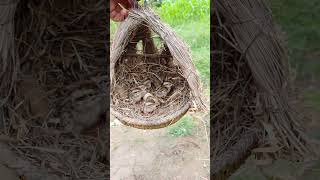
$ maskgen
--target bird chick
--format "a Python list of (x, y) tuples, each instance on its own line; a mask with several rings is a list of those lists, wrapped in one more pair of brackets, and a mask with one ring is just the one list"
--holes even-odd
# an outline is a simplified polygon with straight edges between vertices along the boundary
[(140, 89), (144, 91), (149, 90), (147, 89), (151, 88), (151, 81), (149, 80), (147, 80), (144, 82), (139, 86), (137, 87)]
[(148, 80), (143, 83), (143, 84), (146, 88), (147, 89), (151, 88), (151, 82), (152, 81)]
[(129, 96), (131, 102), (133, 103), (137, 103), (143, 98), (146, 93), (145, 90), (138, 88), (133, 90), (130, 92), (130, 98)]
[(146, 93), (148, 94), (145, 94), (143, 98), (144, 102), (143, 109), (143, 113), (152, 113), (155, 109), (156, 111), (158, 104), (159, 106), (159, 102), (157, 98), (150, 93)]
[(164, 82), (162, 86), (156, 91), (156, 96), (160, 98), (162, 98), (166, 96), (171, 91), (173, 84), (169, 82)]

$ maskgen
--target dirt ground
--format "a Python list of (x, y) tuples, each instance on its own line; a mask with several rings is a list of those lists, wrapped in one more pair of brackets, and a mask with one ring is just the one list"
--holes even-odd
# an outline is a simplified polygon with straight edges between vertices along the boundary
[(169, 134), (167, 128), (152, 130), (142, 130), (129, 127), (123, 125), (117, 120), (112, 118), (110, 130), (110, 138), (111, 170), (110, 175), (111, 179), (124, 180), (160, 180), (164, 179), (177, 180), (202, 180), (209, 179), (210, 164), (209, 157), (209, 143), (206, 137), (205, 128), (201, 120), (191, 119), (196, 122), (195, 132), (192, 136), (174, 137)]

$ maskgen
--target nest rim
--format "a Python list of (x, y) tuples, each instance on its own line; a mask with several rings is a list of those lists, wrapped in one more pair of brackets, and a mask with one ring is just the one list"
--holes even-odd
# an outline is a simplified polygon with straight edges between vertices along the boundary
[(181, 119), (188, 111), (191, 106), (190, 104), (190, 100), (189, 100), (184, 103), (185, 104), (178, 106), (181, 108), (176, 108), (173, 110), (159, 116), (153, 117), (155, 116), (148, 117), (144, 117), (136, 118), (138, 117), (133, 118), (125, 115), (117, 111), (114, 105), (110, 107), (110, 111), (113, 116), (122, 123), (127, 126), (136, 128), (141, 129), (158, 129), (166, 127), (171, 125), (175, 123)]

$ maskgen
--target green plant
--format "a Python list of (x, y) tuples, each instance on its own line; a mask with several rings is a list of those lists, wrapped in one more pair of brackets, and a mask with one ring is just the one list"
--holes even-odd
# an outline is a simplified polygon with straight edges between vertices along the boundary
[(170, 24), (173, 25), (179, 24), (192, 21), (193, 20), (198, 20), (209, 19), (210, 15), (210, 5), (209, 0), (164, 0), (161, 5), (161, 7), (157, 9), (158, 12), (163, 19)]
[(112, 42), (114, 36), (117, 28), (118, 27), (118, 23), (111, 21), (110, 22), (110, 42)]
[(174, 28), (177, 33), (190, 47), (194, 64), (196, 65), (198, 71), (199, 71), (202, 82), (204, 84), (205, 88), (209, 88), (210, 76), (210, 24), (209, 20), (207, 21), (194, 21), (176, 26)]
[(188, 116), (184, 116), (183, 118), (176, 123), (168, 127), (168, 132), (170, 135), (175, 137), (184, 136), (192, 135), (195, 125), (192, 119), (192, 117)]

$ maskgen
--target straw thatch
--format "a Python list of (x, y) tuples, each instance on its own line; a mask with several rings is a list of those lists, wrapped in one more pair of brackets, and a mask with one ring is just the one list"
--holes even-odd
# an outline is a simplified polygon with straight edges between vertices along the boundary
[[(116, 116), (124, 124), (139, 128), (160, 128), (172, 124), (181, 118), (187, 111), (194, 101), (198, 110), (205, 110), (206, 106), (202, 100), (200, 79), (192, 60), (188, 46), (178, 37), (170, 27), (160, 21), (158, 16), (153, 13), (151, 9), (147, 8), (137, 8), (130, 10), (128, 17), (119, 27), (115, 35), (111, 50), (110, 63), (110, 70), (112, 102), (112, 114)], [(147, 91), (157, 95), (157, 89), (161, 88), (162, 83), (166, 81), (172, 85), (172, 90), (163, 98), (157, 98), (163, 101), (152, 114), (144, 113), (143, 115), (138, 108), (140, 103), (130, 102), (130, 97), (120, 98), (121, 94), (128, 93), (132, 91), (144, 81), (148, 81), (151, 80), (152, 87)], [(132, 54), (132, 48), (134, 48), (139, 40), (147, 41), (143, 45), (143, 51), (141, 52), (134, 50)], [(155, 47), (156, 41), (154, 36), (158, 36), (163, 46)], [(152, 76), (156, 76), (158, 80), (153, 80)], [(161, 84), (156, 83), (159, 79)], [(180, 79), (177, 81), (172, 79)]]
[(0, 50), (1, 54), (0, 61), (1, 73), (0, 92), (2, 109), (0, 109), (1, 117), (0, 129), (1, 143), (7, 143), (11, 149), (12, 153), (1, 154), (0, 158), (5, 166), (14, 168), (23, 179), (104, 179), (109, 176), (108, 155), (107, 149), (109, 137), (105, 127), (105, 117), (107, 102), (106, 88), (108, 81), (108, 70), (106, 40), (107, 35), (106, 30), (107, 25), (105, 1), (101, 0), (72, 0), (68, 1), (58, 0), (49, 1), (33, 0), (15, 0), (5, 5), (0, 3), (0, 22), (4, 25), (0, 27)]
[(15, 50), (14, 41), (14, 23), (13, 19), (14, 19), (17, 2), (13, 1), (7, 1), (1, 2), (0, 7), (0, 64), (0, 108), (6, 103), (14, 87), (14, 83), (16, 79), (18, 66), (16, 60), (14, 50)]
[(294, 103), (296, 98), (289, 79), (289, 68), (287, 55), (277, 29), (272, 19), (272, 13), (265, 0), (248, 0), (242, 1), (232, 0), (228, 1), (218, 0), (214, 6), (212, 32), (213, 30), (213, 88), (212, 100), (213, 123), (211, 127), (211, 137), (214, 144), (213, 149), (212, 166), (214, 170), (212, 176), (217, 179), (225, 179), (240, 166), (253, 149), (259, 147), (254, 151), (257, 158), (261, 160), (279, 158), (284, 158), (296, 161), (303, 161), (308, 155), (313, 154), (313, 146), (305, 134), (301, 123), (304, 119), (303, 113), (298, 114)]

